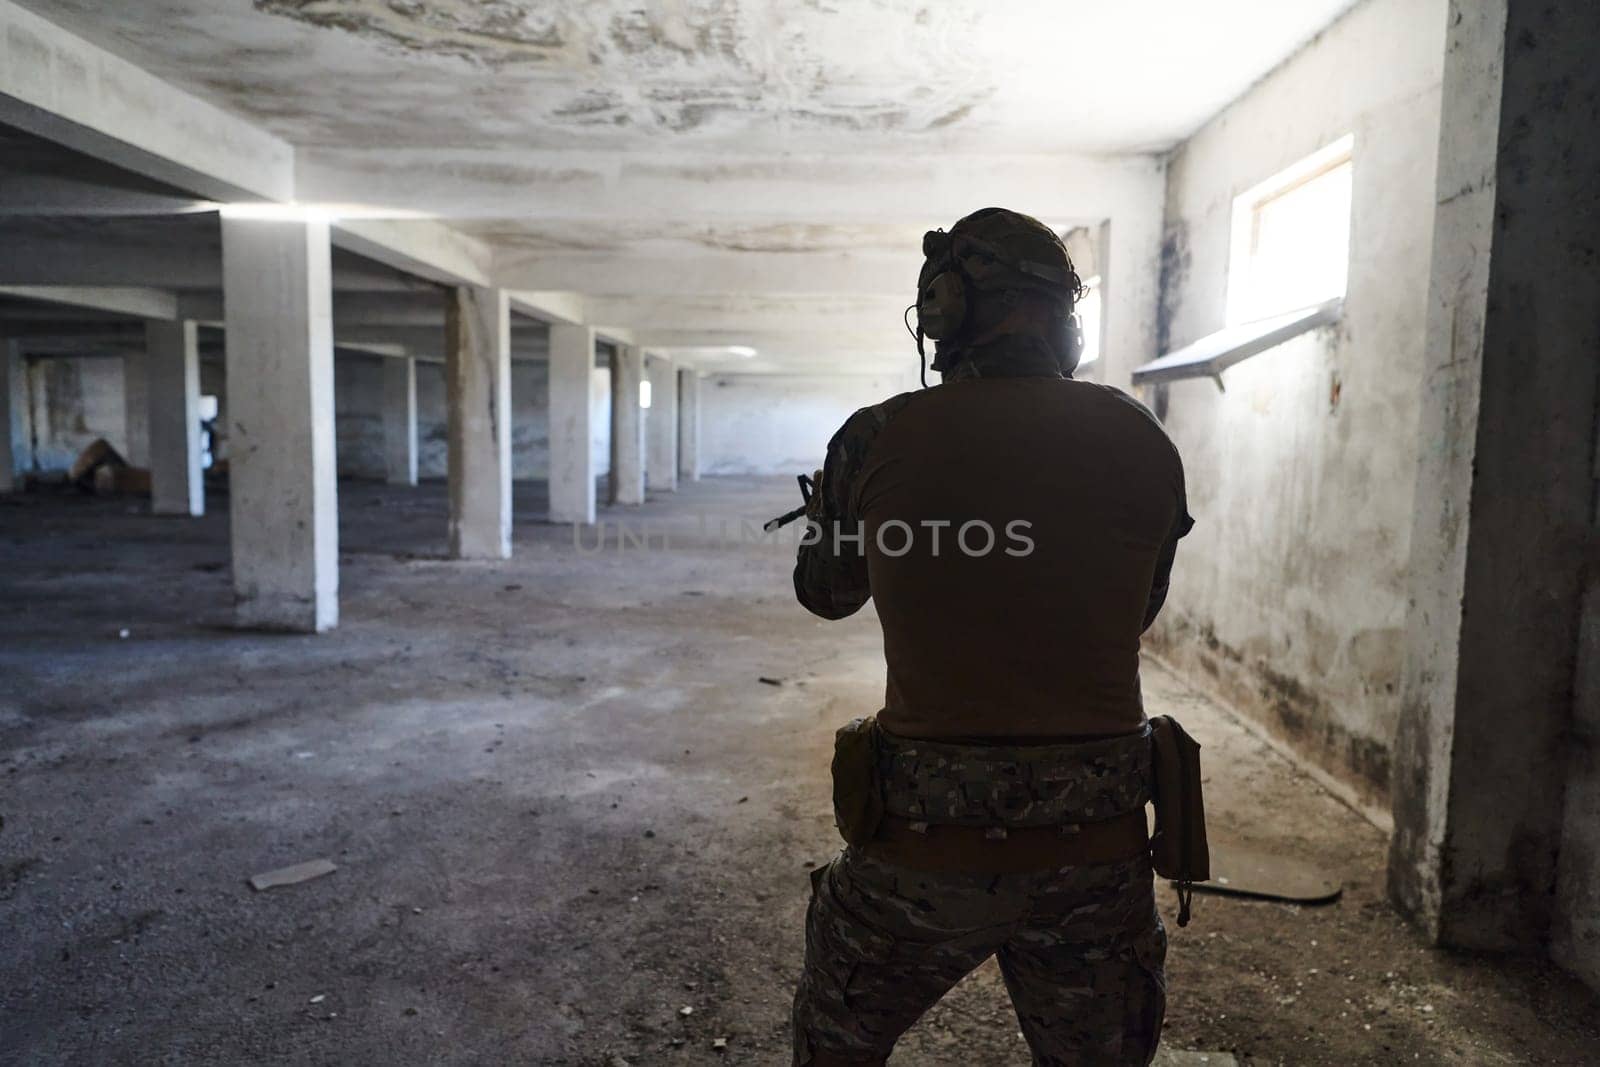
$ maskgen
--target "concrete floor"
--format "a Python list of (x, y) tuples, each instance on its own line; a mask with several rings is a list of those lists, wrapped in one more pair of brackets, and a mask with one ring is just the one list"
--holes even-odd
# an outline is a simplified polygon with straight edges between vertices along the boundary
[[(789, 480), (713, 479), (626, 515), (652, 546), (581, 554), (569, 529), (540, 525), (537, 495), (519, 485), (515, 559), (500, 564), (444, 561), (444, 489), (342, 485), (342, 626), (320, 638), (231, 631), (224, 497), (204, 520), (154, 519), (135, 501), (37, 495), (0, 501), (0, 932), (0, 1063), (519, 1063), (581, 1065), (787, 1062), (787, 1007), (800, 954), (806, 870), (835, 850), (825, 782), (833, 727), (877, 706), (882, 670), (873, 615), (824, 625), (792, 602), (788, 550), (716, 544), (697, 518), (759, 520), (791, 505)], [(1152, 712), (1175, 711), (1206, 746), (1213, 833), (1323, 864), (1347, 885), (1342, 902), (1317, 910), (1203, 897), (1187, 930), (1170, 925), (1168, 1042), (1175, 1048), (1235, 1050), (1244, 1063), (1581, 1063), (1600, 1042), (1593, 998), (1549, 967), (1428, 951), (1382, 900), (1383, 837), (1179, 679), (1152, 664), (1145, 684)], [(1023, 1064), (1024, 1055), (992, 963), (974, 974), (907, 1036), (896, 1065)], [(256, 894), (248, 875), (319, 856), (341, 868), (319, 881)]]

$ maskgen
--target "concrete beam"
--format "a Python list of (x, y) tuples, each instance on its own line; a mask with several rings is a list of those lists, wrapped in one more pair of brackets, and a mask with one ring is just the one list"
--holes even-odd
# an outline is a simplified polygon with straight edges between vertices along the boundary
[(409, 358), (410, 354), (404, 345), (392, 343), (378, 343), (346, 342), (335, 336), (335, 353), (336, 357), (342, 354), (361, 356), (373, 356), (386, 359), (400, 359)]
[(194, 322), (147, 322), (149, 465), (151, 476), (151, 507), (153, 514), (201, 516), (205, 510), (199, 406), (200, 393), (198, 327)]
[[(177, 317), (205, 321), (220, 319), (221, 257), (213, 214), (202, 218), (191, 216), (162, 220), (100, 219), (88, 224), (79, 220), (53, 220), (50, 227), (42, 227), (37, 220), (0, 220), (0, 285), (61, 287), (145, 288), (156, 282), (160, 290), (181, 291), (180, 302), (201, 301), (193, 306), (183, 302)], [(436, 284), (342, 252), (334, 257), (333, 287), (342, 294), (370, 293), (418, 296), (431, 301), (440, 290)]]
[(488, 246), (463, 233), (433, 221), (421, 219), (346, 219), (334, 221), (332, 232), (335, 246), (408, 274), (444, 285), (485, 287), (490, 284), (492, 253)]
[(915, 343), (902, 326), (893, 323), (829, 331), (825, 322), (804, 330), (725, 329), (713, 326), (673, 329), (642, 327), (634, 331), (635, 343), (654, 351), (719, 349), (732, 353), (754, 349), (763, 356), (797, 360), (796, 367), (802, 367), (814, 360), (836, 354), (900, 357), (908, 353), (912, 360), (916, 359)]
[(643, 351), (635, 346), (615, 346), (612, 362), (612, 412), (610, 492), (611, 504), (640, 505), (645, 500), (645, 477), (644, 412), (640, 405), (644, 366)]
[(586, 322), (583, 294), (571, 291), (537, 291), (519, 290), (511, 292), (512, 310), (516, 313), (550, 325), (578, 325)]
[[(335, 329), (341, 331), (357, 328), (380, 327), (423, 328), (442, 331), (446, 319), (441, 288), (432, 286), (416, 291), (339, 291), (336, 281), (333, 303)], [(205, 321), (220, 317), (222, 309), (220, 295), (208, 292), (181, 293), (177, 308), (182, 317)]]
[(784, 251), (709, 249), (700, 245), (674, 242), (680, 247), (643, 253), (626, 247), (603, 252), (519, 247), (511, 237), (508, 246), (497, 250), (495, 274), (512, 286), (534, 289), (563, 286), (594, 295), (691, 296), (724, 293), (755, 292), (809, 295), (874, 294), (903, 297), (902, 306), (910, 303), (921, 264), (919, 233), (894, 250)]
[(220, 257), (216, 248), (197, 248), (183, 244), (126, 244), (113, 240), (97, 240), (82, 234), (64, 237), (18, 231), (0, 222), (0, 284), (16, 286), (40, 286), (135, 287), (155, 281), (168, 288), (218, 290), (221, 286)]
[(155, 189), (146, 190), (87, 180), (65, 173), (30, 173), (0, 172), (0, 216), (51, 217), (69, 217), (76, 218), (167, 215), (214, 210), (213, 202)]
[(510, 309), (505, 290), (458, 286), (447, 294), (446, 361), (449, 499), (449, 552), (457, 559), (503, 559), (511, 557), (512, 511), (511, 484)]
[(37, 301), (49, 304), (154, 320), (175, 320), (178, 313), (178, 298), (175, 293), (159, 289), (128, 287), (58, 286), (8, 286), (0, 286), (0, 296)]
[(85, 345), (126, 346), (141, 346), (145, 337), (142, 323), (89, 318), (52, 320), (26, 319), (8, 319), (0, 322), (0, 336), (28, 341), (30, 348), (52, 340), (75, 342)]
[(1162, 203), (1165, 165), (1155, 156), (1041, 155), (953, 155), (939, 158), (937, 167), (914, 155), (691, 155), (532, 150), (464, 149), (443, 155), (434, 150), (389, 146), (378, 149), (306, 146), (298, 153), (298, 195), (306, 202), (363, 202), (426, 213), (441, 210), (440, 187), (451, 190), (446, 209), (459, 218), (578, 220), (607, 224), (626, 219), (652, 219), (830, 223), (902, 223), (928, 228), (949, 225), (962, 216), (989, 204), (1013, 205), (1036, 216), (1089, 223)]
[(217, 201), (293, 198), (295, 181), (293, 151), (286, 142), (153, 76), (7, 0), (0, 0), (0, 121), (142, 175)]
[(592, 524), (595, 520), (595, 476), (592, 443), (591, 381), (595, 362), (595, 333), (591, 327), (575, 325), (550, 326), (549, 385), (549, 432), (550, 442), (549, 521), (559, 523)]
[(225, 219), (222, 224), (226, 307), (230, 516), (236, 618), (241, 626), (321, 633), (338, 623), (338, 545), (330, 243), (326, 223)]
[(613, 325), (604, 325), (596, 324), (594, 328), (598, 339), (615, 346), (638, 346), (637, 331), (632, 327)]
[(596, 320), (631, 326), (637, 335), (702, 331), (723, 336), (745, 332), (772, 334), (873, 333), (906, 336), (902, 315), (909, 300), (907, 296), (809, 295), (734, 292), (678, 296), (597, 296), (586, 299), (586, 309)]

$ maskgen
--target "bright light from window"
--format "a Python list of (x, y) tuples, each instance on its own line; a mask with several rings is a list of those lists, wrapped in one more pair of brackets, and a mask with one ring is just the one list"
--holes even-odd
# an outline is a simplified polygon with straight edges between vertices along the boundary
[(1236, 198), (1234, 205), (1227, 320), (1229, 324), (1249, 322), (1343, 297), (1348, 275), (1353, 165), (1352, 158), (1353, 137), (1347, 136)]
[(218, 211), (223, 218), (278, 222), (331, 223), (340, 217), (328, 206), (291, 203), (260, 202), (253, 203), (223, 204)]
[(639, 406), (643, 409), (650, 409), (652, 401), (652, 382), (646, 378), (640, 381), (639, 396)]
[(1075, 306), (1075, 312), (1079, 318), (1084, 340), (1084, 347), (1079, 363), (1080, 368), (1087, 366), (1100, 358), (1101, 350), (1102, 309), (1101, 277), (1095, 275), (1084, 282), (1088, 290)]
[(222, 217), (238, 219), (331, 224), (343, 221), (376, 220), (423, 220), (437, 217), (426, 212), (357, 203), (332, 202), (326, 203), (311, 203), (258, 201), (219, 204), (207, 202), (204, 207), (217, 210)]

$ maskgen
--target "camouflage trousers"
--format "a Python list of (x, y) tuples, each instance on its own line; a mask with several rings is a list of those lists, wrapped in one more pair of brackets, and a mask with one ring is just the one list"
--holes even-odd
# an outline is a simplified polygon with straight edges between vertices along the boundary
[(888, 865), (850, 847), (812, 875), (813, 893), (806, 917), (806, 959), (794, 1006), (795, 1063), (884, 1064), (899, 1037), (964, 976), (995, 954), (1036, 1066), (1148, 1064), (1155, 1054), (1164, 1016), (1166, 934), (1156, 910), (1149, 857), (1029, 874), (1009, 875), (926, 873)]

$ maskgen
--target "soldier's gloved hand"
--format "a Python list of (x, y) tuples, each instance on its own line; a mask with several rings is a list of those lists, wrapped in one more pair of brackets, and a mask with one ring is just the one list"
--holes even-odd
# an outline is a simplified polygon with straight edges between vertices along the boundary
[(820, 522), (825, 518), (825, 502), (823, 486), (823, 471), (819, 469), (813, 472), (811, 495), (807, 501), (805, 514), (808, 519)]

